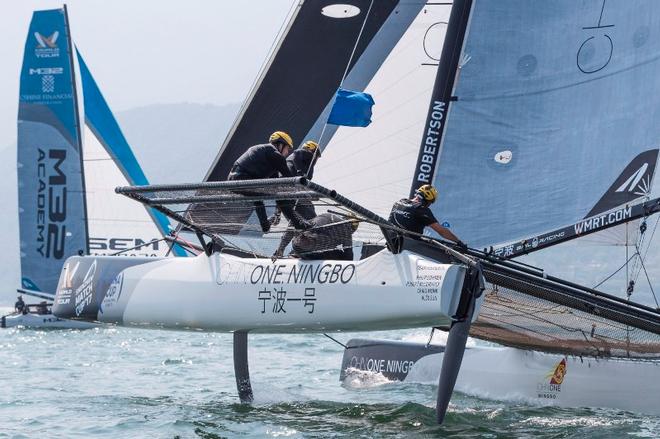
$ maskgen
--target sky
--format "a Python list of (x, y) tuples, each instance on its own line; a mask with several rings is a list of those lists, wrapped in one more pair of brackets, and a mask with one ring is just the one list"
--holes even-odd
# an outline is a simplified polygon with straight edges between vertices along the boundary
[[(184, 102), (222, 104), (240, 102), (244, 99), (292, 5), (294, 0), (253, 0), (249, 2), (232, 0), (189, 0), (183, 1), (161, 0), (69, 0), (67, 4), (73, 38), (98, 83), (103, 85), (103, 93), (115, 112), (152, 104)], [(5, 0), (0, 18), (0, 28), (3, 36), (0, 40), (1, 77), (0, 86), (0, 149), (15, 142), (19, 79), (25, 41), (33, 10), (61, 8), (62, 1), (40, 0)]]

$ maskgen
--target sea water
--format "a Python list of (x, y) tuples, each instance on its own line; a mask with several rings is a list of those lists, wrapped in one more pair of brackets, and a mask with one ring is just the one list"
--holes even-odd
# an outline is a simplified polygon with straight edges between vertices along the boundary
[[(233, 373), (231, 334), (157, 331), (126, 328), (103, 327), (91, 330), (50, 330), (0, 329), (0, 437), (72, 438), (77, 437), (114, 438), (176, 438), (273, 437), (312, 438), (433, 437), (660, 437), (660, 418), (614, 410), (599, 409), (543, 407), (513, 401), (496, 401), (455, 393), (444, 426), (436, 426), (434, 409), (436, 385), (392, 382), (371, 373), (353, 375), (343, 386), (338, 380), (343, 348), (321, 335), (250, 335), (250, 370), (256, 401), (250, 405), (239, 404)], [(344, 342), (353, 336), (404, 339), (425, 339), (427, 330), (364, 334), (335, 334), (337, 339)], [(660, 403), (658, 395), (640, 395), (655, 404)]]

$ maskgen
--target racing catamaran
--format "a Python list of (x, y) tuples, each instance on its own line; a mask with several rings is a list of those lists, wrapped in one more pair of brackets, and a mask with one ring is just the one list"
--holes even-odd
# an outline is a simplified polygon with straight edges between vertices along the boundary
[[(68, 256), (89, 254), (163, 257), (170, 249), (163, 239), (169, 232), (169, 221), (160, 213), (113, 196), (115, 185), (148, 183), (146, 178), (80, 53), (74, 52), (65, 8), (34, 12), (27, 37), (21, 74), (18, 122), (18, 168), (21, 281), (19, 292), (52, 302), (63, 262)], [(2, 326), (58, 327), (73, 328), (91, 327), (88, 323), (58, 319), (50, 311), (51, 303), (42, 303), (26, 314), (16, 313), (2, 318)], [(180, 247), (175, 245), (174, 254), (184, 254)]]
[[(656, 112), (659, 87), (656, 81), (658, 44), (649, 44), (648, 31), (660, 18), (656, 3), (641, 1), (633, 11), (626, 2), (593, 2), (587, 6), (570, 2), (501, 2), (473, 1), (470, 17), (463, 17), (469, 35), (445, 41), (441, 66), (457, 59), (459, 68), (449, 68), (443, 77), (449, 86), (442, 129), (428, 144), (441, 146), (436, 158), (421, 149), (417, 168), (436, 161), (434, 182), (443, 190), (436, 212), (466, 241), (489, 249), (486, 258), (510, 259), (592, 234), (623, 228), (624, 246), (631, 246), (641, 274), (651, 242), (642, 250), (648, 217), (659, 210), (659, 199), (650, 199), (660, 137), (650, 113)], [(633, 328), (599, 321), (569, 309), (510, 292), (496, 281), (496, 288), (488, 289), (480, 313), (469, 334), (507, 347), (471, 346), (466, 353), (458, 385), (461, 390), (497, 398), (521, 398), (539, 403), (572, 406), (597, 406), (656, 413), (658, 408), (638, 395), (658, 392), (659, 352), (657, 343), (637, 339)], [(401, 380), (431, 381), (439, 375), (444, 346), (376, 340), (350, 339), (343, 357), (341, 379), (345, 379), (347, 370), (366, 370)], [(615, 296), (618, 302), (628, 305), (635, 284), (628, 279)], [(651, 283), (643, 308), (657, 317), (657, 301), (651, 301), (653, 289)], [(527, 267), (550, 279), (544, 270)], [(556, 262), (550, 257), (543, 261), (551, 266)], [(598, 200), (597, 188), (605, 193)], [(459, 22), (450, 20), (450, 29)]]
[[(565, 341), (559, 348), (592, 353), (594, 346), (614, 357), (652, 358), (660, 349), (660, 314), (653, 309), (546, 275), (542, 271), (475, 249), (465, 254), (435, 239), (403, 233), (383, 218), (392, 202), (423, 183), (434, 182), (444, 193), (434, 212), (476, 247), (506, 241), (582, 219), (605, 191), (621, 162), (628, 163), (652, 148), (658, 127), (652, 123), (655, 102), (640, 110), (637, 100), (607, 100), (627, 107), (615, 114), (641, 114), (634, 137), (605, 130), (612, 120), (593, 111), (595, 93), (643, 92), (633, 87), (653, 64), (658, 44), (640, 36), (639, 53), (633, 56), (614, 54), (606, 63), (621, 66), (612, 74), (594, 67), (595, 37), (584, 36), (576, 64), (560, 65), (562, 75), (553, 76), (551, 65), (541, 64), (535, 54), (548, 53), (558, 60), (575, 33), (565, 32), (567, 10), (580, 9), (571, 23), (597, 11), (594, 5), (561, 4), (562, 14), (542, 14), (525, 2), (498, 3), (458, 0), (453, 3), (440, 62), (434, 61), (424, 43), (445, 10), (424, 2), (354, 1), (339, 10), (326, 2), (300, 2), (208, 174), (206, 183), (121, 187), (116, 191), (159, 211), (197, 235), (205, 252), (196, 258), (160, 260), (133, 258), (127, 261), (101, 257), (69, 257), (60, 276), (55, 313), (62, 317), (152, 328), (234, 332), (234, 368), (241, 401), (251, 400), (247, 355), (247, 332), (307, 332), (389, 329), (429, 325), (449, 330), (438, 391), (438, 420), (442, 422), (458, 373), (471, 323), (478, 315), (494, 316), (486, 328), (496, 335), (506, 330), (522, 339), (538, 332), (536, 326), (520, 326), (521, 319), (486, 307), (486, 298), (500, 298), (519, 307), (535, 305), (561, 324), (552, 339)], [(274, 261), (270, 258), (287, 226), (280, 225), (264, 236), (252, 212), (255, 201), (274, 207), (277, 202), (309, 202), (320, 212), (333, 212), (361, 225), (352, 238), (359, 255), (351, 261), (315, 261), (287, 258)], [(296, 139), (315, 138), (326, 148), (315, 173), (322, 186), (303, 178), (223, 182), (229, 167), (248, 145), (261, 142), (275, 128), (291, 126)], [(337, 85), (382, 96), (386, 111), (375, 110), (373, 123), (366, 129), (325, 126)], [(500, 20), (518, 31), (536, 31), (536, 26), (555, 26), (562, 45), (544, 38), (516, 38), (526, 43), (507, 53), (495, 42), (506, 37), (509, 28), (495, 26)], [(621, 2), (611, 7), (623, 30), (635, 25)], [(611, 163), (588, 153), (595, 143), (613, 151)], [(286, 62), (293, 59), (315, 67), (313, 82), (294, 75), (311, 73)], [(549, 151), (569, 159), (562, 170), (544, 160)], [(316, 53), (322, 61), (317, 65), (305, 57)], [(500, 29), (493, 40), (482, 29)], [(518, 7), (522, 15), (507, 15), (512, 6)], [(331, 238), (320, 251), (336, 248)], [(348, 176), (355, 166), (360, 183)], [(624, 194), (624, 204), (638, 198)], [(611, 206), (597, 210), (607, 216)], [(586, 166), (596, 160), (601, 167)], [(411, 79), (411, 88), (401, 86)]]

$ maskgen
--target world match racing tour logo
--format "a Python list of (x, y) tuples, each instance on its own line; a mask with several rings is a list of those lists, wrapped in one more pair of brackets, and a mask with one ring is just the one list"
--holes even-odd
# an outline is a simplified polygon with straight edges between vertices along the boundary
[(50, 58), (59, 57), (60, 54), (60, 50), (57, 44), (57, 42), (59, 35), (59, 31), (55, 31), (49, 36), (45, 36), (39, 32), (35, 32), (34, 36), (37, 42), (35, 49), (35, 56), (38, 58)]

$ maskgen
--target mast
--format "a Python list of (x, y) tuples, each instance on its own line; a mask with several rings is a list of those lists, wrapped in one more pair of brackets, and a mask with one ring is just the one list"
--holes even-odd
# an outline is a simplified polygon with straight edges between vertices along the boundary
[(417, 163), (410, 191), (411, 196), (418, 187), (424, 184), (432, 184), (438, 159), (440, 154), (450, 102), (458, 99), (453, 94), (464, 42), (469, 22), (473, 0), (454, 0), (437, 72), (425, 125), (425, 131), (420, 145)]
[(80, 119), (75, 71), (73, 48), (69, 23), (67, 5), (63, 4), (64, 21), (67, 43), (67, 55), (69, 60), (71, 75), (71, 84), (74, 107), (74, 115), (77, 138), (76, 138), (79, 155), (81, 172), (80, 173), (81, 182), (83, 195), (82, 199), (84, 224), (85, 242), (85, 253), (89, 255), (89, 231), (87, 225), (87, 217), (88, 219), (87, 208), (86, 192), (83, 157), (82, 140), (81, 119)]

